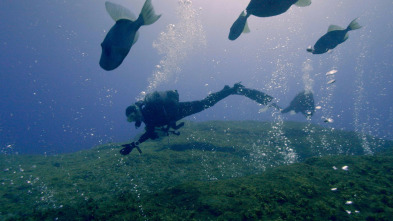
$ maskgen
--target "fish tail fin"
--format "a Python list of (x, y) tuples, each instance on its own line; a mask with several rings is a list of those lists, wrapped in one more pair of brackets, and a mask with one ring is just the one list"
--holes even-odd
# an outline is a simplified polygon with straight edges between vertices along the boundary
[(356, 20), (357, 20), (357, 18), (355, 19), (349, 24), (347, 28), (349, 31), (359, 29), (362, 27)]
[(154, 9), (152, 5), (151, 0), (146, 0), (143, 7), (141, 12), (140, 17), (142, 16), (143, 20), (143, 25), (148, 25), (152, 24), (158, 20), (161, 16), (162, 15), (156, 15)]

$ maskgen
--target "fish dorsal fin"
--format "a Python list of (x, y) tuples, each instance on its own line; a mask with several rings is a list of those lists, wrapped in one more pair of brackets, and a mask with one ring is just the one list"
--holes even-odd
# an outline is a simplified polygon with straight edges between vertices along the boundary
[(248, 23), (246, 22), (242, 33), (250, 33), (250, 30), (248, 26)]
[(295, 4), (296, 6), (303, 7), (309, 6), (311, 4), (311, 0), (298, 0)]
[(345, 29), (341, 27), (336, 25), (330, 25), (327, 32), (329, 32), (339, 30), (343, 30)]
[(134, 45), (137, 41), (139, 37), (139, 31), (137, 31), (134, 38), (132, 45)]
[(114, 21), (117, 21), (121, 19), (127, 19), (133, 21), (137, 20), (136, 19), (136, 16), (128, 9), (120, 5), (107, 1), (105, 4), (106, 10), (111, 17)]

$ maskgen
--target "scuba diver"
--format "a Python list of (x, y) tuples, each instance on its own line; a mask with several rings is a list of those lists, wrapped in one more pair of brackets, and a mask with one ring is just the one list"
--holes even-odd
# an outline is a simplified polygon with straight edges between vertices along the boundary
[(315, 107), (313, 93), (309, 91), (304, 90), (297, 94), (290, 103), (288, 107), (284, 108), (279, 107), (276, 103), (272, 103), (266, 106), (268, 107), (266, 108), (271, 107), (275, 108), (278, 110), (283, 114), (288, 113), (294, 114), (299, 113), (303, 114), (307, 119), (311, 118), (315, 112)]
[(171, 133), (177, 135), (181, 134), (177, 130), (183, 126), (184, 122), (177, 125), (176, 122), (186, 117), (202, 111), (213, 106), (223, 99), (231, 95), (243, 95), (255, 101), (260, 104), (267, 105), (274, 98), (258, 90), (245, 88), (244, 86), (237, 82), (233, 87), (225, 86), (222, 90), (210, 94), (202, 100), (186, 102), (179, 102), (179, 95), (176, 90), (157, 92), (157, 91), (146, 95), (144, 99), (126, 108), (127, 122), (135, 122), (135, 127), (139, 128), (143, 122), (145, 125), (145, 133), (141, 135), (137, 141), (127, 144), (122, 145), (124, 148), (119, 152), (123, 155), (127, 155), (135, 148), (141, 153), (139, 145), (149, 139), (155, 140), (159, 137), (155, 130), (162, 131), (168, 135)]
[(249, 89), (237, 82), (233, 87), (225, 86), (222, 90), (210, 94), (202, 100), (187, 102), (179, 102), (179, 93), (175, 90), (158, 92), (156, 91), (146, 95), (144, 99), (126, 108), (127, 121), (131, 122), (135, 122), (135, 127), (139, 128), (143, 122), (145, 125), (145, 133), (139, 137), (138, 141), (122, 145), (124, 148), (119, 151), (123, 155), (127, 155), (135, 148), (142, 153), (138, 145), (149, 139), (155, 140), (159, 137), (156, 131), (163, 131), (167, 135), (171, 134), (179, 135), (178, 129), (184, 126), (184, 122), (177, 125), (176, 122), (186, 117), (202, 111), (213, 106), (221, 100), (231, 95), (241, 95), (253, 100), (267, 108), (272, 107), (277, 109), (282, 113), (301, 113), (309, 118), (314, 114), (315, 110), (313, 95), (311, 91), (303, 91), (297, 94), (288, 107), (284, 109), (280, 107), (275, 103), (271, 103), (273, 97), (254, 89)]

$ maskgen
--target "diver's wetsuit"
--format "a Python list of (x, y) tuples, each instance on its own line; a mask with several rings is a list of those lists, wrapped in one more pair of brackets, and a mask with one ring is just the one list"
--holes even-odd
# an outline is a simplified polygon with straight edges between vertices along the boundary
[(156, 127), (170, 127), (176, 130), (176, 122), (180, 120), (185, 117), (189, 116), (202, 111), (214, 105), (221, 100), (231, 95), (236, 93), (235, 89), (227, 86), (225, 88), (218, 92), (208, 95), (205, 99), (197, 101), (185, 102), (179, 102), (176, 104), (166, 104), (162, 103), (150, 104), (152, 103), (145, 104), (142, 102), (137, 102), (136, 105), (138, 105), (142, 113), (145, 125), (146, 125), (145, 129), (146, 131), (138, 140), (139, 144), (149, 139), (155, 139), (159, 137), (155, 131)]
[[(156, 100), (153, 102), (148, 102), (140, 101), (135, 103), (141, 111), (143, 118), (143, 122), (146, 125), (144, 134), (139, 138), (137, 142), (121, 145), (124, 147), (120, 152), (121, 154), (126, 155), (130, 153), (136, 147), (141, 154), (141, 151), (138, 146), (141, 143), (149, 139), (155, 139), (159, 137), (155, 130), (160, 128), (165, 132), (169, 133), (170, 128), (177, 130), (185, 124), (183, 123), (176, 125), (176, 122), (183, 118), (202, 111), (213, 106), (218, 102), (230, 95), (243, 95), (263, 105), (265, 105), (270, 102), (274, 98), (264, 93), (253, 89), (246, 88), (239, 83), (234, 85), (234, 87), (225, 86), (223, 90), (211, 94), (202, 100), (197, 101), (185, 102), (172, 101), (166, 102), (162, 100)], [(137, 128), (141, 125), (142, 121), (138, 121), (134, 123)], [(170, 131), (175, 134), (179, 134), (176, 131)]]

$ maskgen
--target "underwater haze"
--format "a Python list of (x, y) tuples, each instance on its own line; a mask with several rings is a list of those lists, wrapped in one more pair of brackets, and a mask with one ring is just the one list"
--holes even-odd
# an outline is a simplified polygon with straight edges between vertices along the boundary
[[(234, 42), (228, 39), (229, 30), (239, 15), (248, 6), (249, 0), (180, 0), (152, 1), (156, 14), (163, 14), (158, 21), (150, 25), (141, 27), (139, 39), (121, 65), (116, 70), (106, 71), (100, 67), (101, 44), (114, 22), (105, 9), (105, 0), (45, 0), (37, 1), (1, 0), (0, 5), (0, 148), (3, 153), (56, 154), (74, 152), (113, 142), (126, 142), (143, 132), (143, 127), (138, 129), (126, 120), (125, 109), (147, 93), (157, 90), (178, 90), (182, 102), (202, 99), (210, 93), (221, 90), (224, 86), (240, 82), (246, 87), (260, 90), (274, 97), (274, 102), (286, 107), (298, 92), (305, 90), (313, 91), (316, 106), (320, 106), (310, 120), (299, 114), (280, 114), (274, 110), (260, 111), (263, 107), (252, 101), (240, 96), (230, 96), (211, 108), (186, 119), (190, 121), (268, 121), (279, 126), (286, 121), (295, 121), (316, 124), (333, 131), (339, 129), (358, 132), (366, 151), (368, 147), (368, 135), (393, 140), (393, 2), (389, 0), (366, 1), (362, 0), (315, 0), (307, 7), (293, 6), (283, 14), (266, 18), (250, 16), (248, 22), (250, 33), (243, 33)], [(305, 50), (326, 33), (329, 25), (333, 24), (346, 28), (355, 17), (362, 28), (350, 31), (348, 40), (325, 54), (311, 54)], [(139, 15), (144, 0), (112, 0)]]

